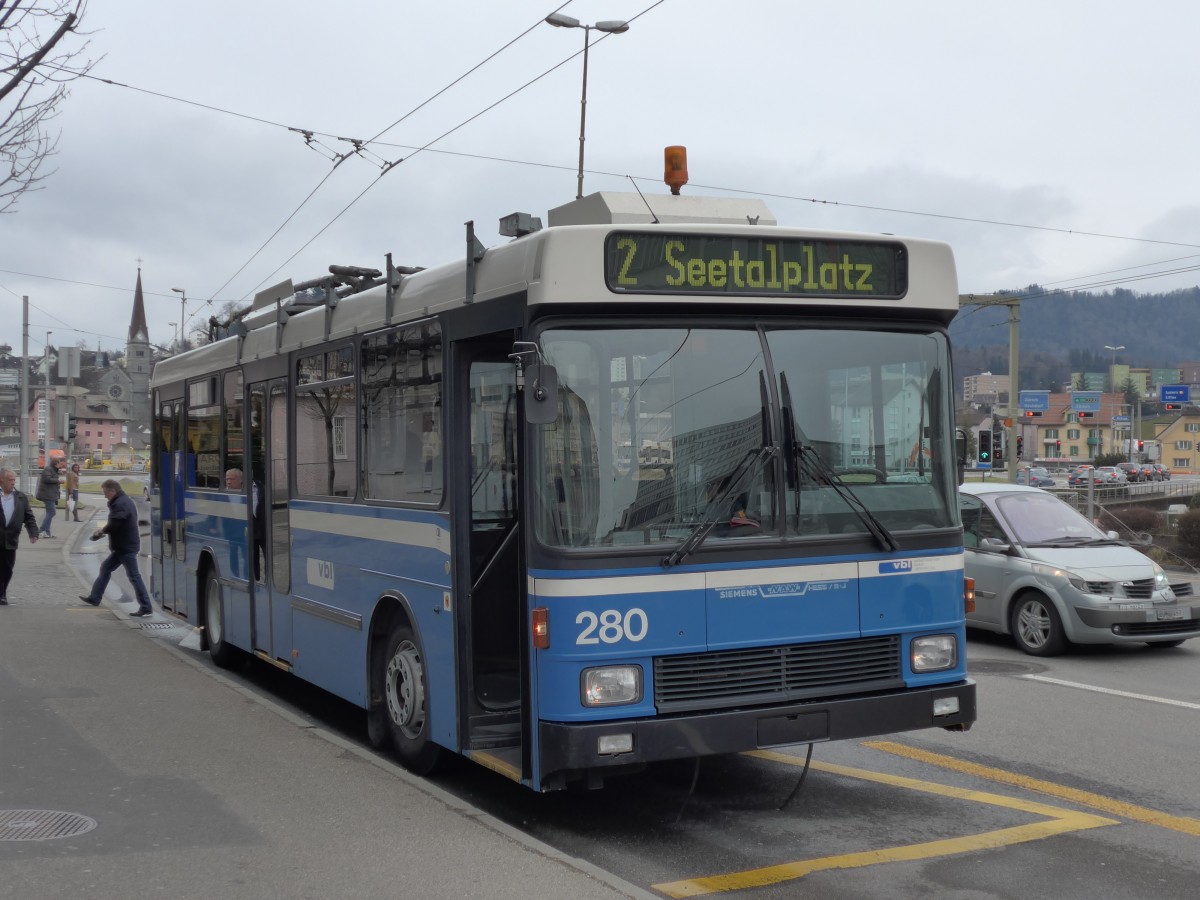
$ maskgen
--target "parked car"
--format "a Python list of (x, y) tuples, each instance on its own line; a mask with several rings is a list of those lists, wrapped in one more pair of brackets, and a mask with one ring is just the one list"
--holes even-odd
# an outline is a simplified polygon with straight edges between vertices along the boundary
[(1139, 466), (1131, 462), (1118, 463), (1116, 467), (1125, 473), (1128, 481), (1133, 482), (1139, 482), (1145, 480)]
[(1095, 468), (1097, 482), (1109, 485), (1125, 484), (1128, 480), (1124, 472), (1114, 466), (1104, 466)]
[(992, 482), (961, 485), (958, 500), (964, 528), (965, 574), (975, 580), (975, 611), (967, 613), (966, 626), (1011, 635), (1021, 651), (1037, 656), (1058, 655), (1072, 643), (1091, 644), (1146, 643), (1155, 647), (1172, 647), (1200, 635), (1200, 603), (1193, 605), (1190, 581), (1171, 585), (1161, 566), (1117, 537), (1116, 532), (1103, 532), (1082, 515), (1051, 493), (1034, 488)]
[(1159, 480), (1162, 481), (1170, 480), (1171, 475), (1170, 470), (1161, 464), (1154, 464), (1154, 466), (1159, 475)]
[(1055, 482), (1046, 469), (1042, 467), (1030, 467), (1018, 470), (1016, 480), (1016, 484), (1027, 485), (1042, 488), (1054, 487)]
[[(1093, 478), (1093, 467), (1089, 465), (1087, 466), (1081, 466), (1071, 470), (1068, 475), (1068, 486), (1073, 487), (1086, 487)], [(1097, 479), (1098, 484), (1104, 483)]]

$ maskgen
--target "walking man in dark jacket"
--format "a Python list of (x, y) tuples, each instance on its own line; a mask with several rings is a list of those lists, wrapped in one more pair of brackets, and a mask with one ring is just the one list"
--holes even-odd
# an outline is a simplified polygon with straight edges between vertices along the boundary
[(35, 543), (38, 539), (37, 522), (27, 497), (23, 492), (15, 489), (17, 477), (16, 472), (9, 468), (0, 468), (0, 514), (4, 516), (3, 537), (0, 541), (0, 605), (8, 605), (7, 589), (12, 576), (22, 527), (28, 532), (30, 541)]
[(52, 521), (55, 515), (62, 477), (58, 467), (59, 459), (53, 458), (48, 461), (41, 474), (35, 496), (45, 504), (45, 514), (40, 527), (40, 535), (49, 538), (53, 537), (50, 530)]
[(122, 489), (119, 482), (109, 478), (101, 484), (103, 492), (108, 501), (109, 515), (107, 523), (92, 535), (92, 540), (98, 540), (106, 534), (109, 538), (110, 555), (101, 563), (99, 573), (88, 595), (81, 595), (80, 599), (90, 605), (98, 607), (113, 572), (119, 567), (123, 566), (136, 595), (140, 609), (130, 615), (136, 617), (150, 616), (153, 611), (149, 595), (138, 568), (138, 555), (140, 548), (139, 525), (135, 503)]

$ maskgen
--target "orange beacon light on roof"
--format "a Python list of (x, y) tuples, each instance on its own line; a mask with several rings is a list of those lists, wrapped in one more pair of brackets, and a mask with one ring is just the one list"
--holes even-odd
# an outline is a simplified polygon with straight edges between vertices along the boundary
[(664, 149), (664, 181), (671, 189), (672, 194), (678, 195), (682, 186), (688, 182), (686, 146), (669, 146)]

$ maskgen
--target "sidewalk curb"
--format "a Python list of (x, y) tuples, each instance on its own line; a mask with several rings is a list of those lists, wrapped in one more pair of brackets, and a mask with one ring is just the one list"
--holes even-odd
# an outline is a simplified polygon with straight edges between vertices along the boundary
[[(279, 704), (276, 700), (236, 681), (225, 673), (215, 670), (196, 656), (198, 651), (186, 651), (171, 642), (153, 641), (156, 645), (198, 671), (227, 687), (245, 699), (257, 704), (293, 725), (381, 770), (440, 804), (449, 811), (472, 821), (546, 859), (573, 870), (635, 900), (661, 900), (661, 896), (624, 880), (584, 859), (567, 854), (485, 812), (467, 801), (413, 773), (387, 758), (346, 738), (308, 720)], [(168, 619), (186, 624), (186, 620), (164, 612)], [(127, 620), (127, 627), (140, 628), (141, 624)]]

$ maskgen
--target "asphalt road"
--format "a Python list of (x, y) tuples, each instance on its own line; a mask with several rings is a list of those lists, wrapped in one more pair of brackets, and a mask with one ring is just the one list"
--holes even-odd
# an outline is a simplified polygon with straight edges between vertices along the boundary
[[(971, 898), (1193, 898), (1200, 880), (1200, 740), (1200, 641), (1161, 651), (1140, 646), (1079, 648), (1052, 660), (1027, 657), (1001, 636), (972, 635), (967, 662), (979, 690), (979, 721), (969, 734), (921, 731), (866, 741), (815, 745), (808, 774), (804, 774), (805, 747), (652, 767), (643, 773), (609, 781), (602, 791), (538, 795), (461, 760), (430, 782), (526, 834), (658, 896), (722, 896), (740, 898)], [(363, 713), (266, 665), (253, 663), (231, 676), (235, 684), (335, 732), (367, 754)], [(207, 657), (188, 650), (196, 661), (211, 670)]]

